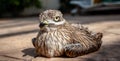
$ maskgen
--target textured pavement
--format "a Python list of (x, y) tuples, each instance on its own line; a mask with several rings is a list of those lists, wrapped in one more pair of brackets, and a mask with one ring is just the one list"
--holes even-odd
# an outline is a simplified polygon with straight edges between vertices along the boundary
[(34, 58), (35, 54), (34, 52), (34, 48), (31, 42), (31, 39), (37, 35), (39, 29), (38, 24), (39, 24), (38, 17), (19, 18), (12, 18), (0, 19), (0, 61), (120, 61), (120, 15), (103, 15), (85, 16), (75, 16), (73, 17), (69, 15), (66, 15), (64, 16), (69, 22), (74, 23), (80, 23), (87, 27), (92, 31), (97, 32), (102, 32), (104, 35), (102, 41), (103, 39), (103, 43), (101, 49), (98, 51), (87, 55), (81, 56), (75, 58), (59, 57), (50, 58), (40, 57)]

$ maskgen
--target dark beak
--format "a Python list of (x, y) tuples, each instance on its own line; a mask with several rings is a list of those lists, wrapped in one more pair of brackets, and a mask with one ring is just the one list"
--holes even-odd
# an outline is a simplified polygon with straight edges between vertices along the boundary
[(41, 22), (39, 25), (40, 28), (44, 27), (44, 26), (48, 24)]

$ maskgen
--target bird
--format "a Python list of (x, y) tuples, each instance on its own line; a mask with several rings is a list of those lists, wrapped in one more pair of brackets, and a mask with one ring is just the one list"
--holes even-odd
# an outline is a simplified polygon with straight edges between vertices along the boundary
[(80, 24), (77, 24), (77, 26), (71, 25), (74, 23), (69, 23), (68, 21), (63, 18), (63, 14), (58, 10), (54, 10), (48, 9), (50, 10), (46, 10), (42, 12), (39, 16), (39, 31), (36, 37), (32, 39), (32, 43), (35, 48), (35, 51), (38, 56), (42, 56), (50, 58), (55, 57), (64, 56), (71, 57), (71, 58), (80, 56), (95, 52), (99, 50), (101, 46), (102, 42), (103, 33), (99, 32), (94, 33), (87, 28)]

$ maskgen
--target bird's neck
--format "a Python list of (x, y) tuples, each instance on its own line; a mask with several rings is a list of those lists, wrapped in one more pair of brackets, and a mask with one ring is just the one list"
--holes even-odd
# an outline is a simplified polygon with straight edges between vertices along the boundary
[[(68, 24), (70, 23), (66, 22), (63, 24), (55, 26), (51, 26), (50, 27), (48, 26), (43, 28), (45, 29), (40, 30), (46, 32), (58, 30), (68, 26), (69, 26)], [(67, 25), (67, 26), (66, 26), (66, 25)]]
[(49, 31), (47, 32), (52, 31), (58, 30), (57, 29), (57, 27), (46, 27), (46, 31)]

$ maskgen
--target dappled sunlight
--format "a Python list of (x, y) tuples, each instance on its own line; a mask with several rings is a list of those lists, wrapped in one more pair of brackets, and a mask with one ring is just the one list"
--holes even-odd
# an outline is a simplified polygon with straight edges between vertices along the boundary
[[(86, 27), (90, 28), (88, 29), (94, 32), (102, 32), (103, 34), (103, 42), (102, 46), (99, 51), (87, 55), (81, 56), (74, 58), (60, 57), (48, 58), (42, 57), (38, 57), (34, 58), (35, 54), (34, 51), (35, 51), (33, 46), (31, 42), (31, 39), (36, 36), (38, 31), (39, 31), (39, 26), (38, 28), (39, 22), (37, 18), (38, 17), (26, 18), (18, 18), (8, 19), (3, 21), (3, 18), (0, 22), (1, 25), (0, 26), (0, 58), (4, 58), (4, 60), (31, 60), (35, 61), (39, 60), (44, 61), (108, 61), (118, 61), (120, 60), (119, 56), (120, 52), (119, 49), (120, 51), (120, 20), (119, 15), (113, 16), (115, 15), (103, 16), (73, 16), (75, 17), (65, 15), (64, 17), (70, 22), (73, 23), (79, 23)], [(14, 59), (17, 58), (19, 59)]]

